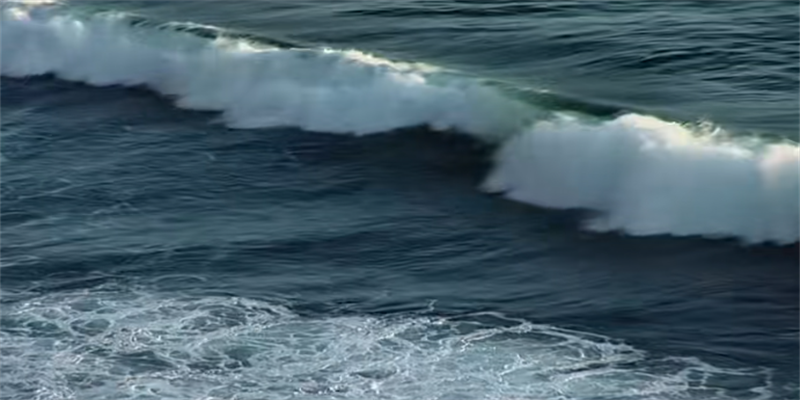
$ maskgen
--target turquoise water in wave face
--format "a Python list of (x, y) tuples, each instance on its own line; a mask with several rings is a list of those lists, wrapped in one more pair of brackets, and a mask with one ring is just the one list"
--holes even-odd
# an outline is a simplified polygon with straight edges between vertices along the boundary
[(790, 2), (638, 1), (437, 1), (103, 1), (41, 6), (4, 5), (2, 28), (2, 259), (0, 333), (0, 399), (204, 399), (781, 399), (798, 397), (797, 145), (786, 139), (797, 139), (797, 7)]

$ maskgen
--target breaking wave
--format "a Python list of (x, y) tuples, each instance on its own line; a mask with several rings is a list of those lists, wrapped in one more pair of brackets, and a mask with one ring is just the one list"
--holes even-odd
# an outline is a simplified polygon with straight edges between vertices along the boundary
[(14, 78), (51, 74), (61, 79), (95, 85), (143, 86), (174, 100), (177, 107), (220, 112), (220, 121), (233, 128), (296, 127), (311, 131), (361, 135), (379, 133), (412, 126), (425, 126), (438, 131), (458, 131), (498, 146), (494, 167), (483, 185), (485, 190), (504, 193), (510, 199), (550, 208), (577, 208), (598, 211), (598, 215), (585, 223), (588, 230), (619, 231), (634, 235), (692, 235), (736, 238), (747, 243), (795, 243), (799, 236), (800, 151), (795, 143), (767, 143), (754, 139), (735, 139), (720, 131), (712, 132), (639, 114), (624, 114), (608, 121), (552, 112), (514, 98), (491, 85), (428, 66), (394, 62), (355, 51), (284, 48), (221, 34), (210, 38), (194, 35), (174, 23), (163, 25), (142, 24), (124, 13), (78, 14), (61, 6), (3, 4), (1, 75)]

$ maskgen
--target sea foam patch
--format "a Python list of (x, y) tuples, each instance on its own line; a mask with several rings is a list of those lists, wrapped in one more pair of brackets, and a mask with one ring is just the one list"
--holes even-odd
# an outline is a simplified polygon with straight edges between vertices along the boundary
[(2, 318), (2, 388), (5, 398), (50, 400), (79, 399), (313, 399), (318, 398), (355, 399), (727, 399), (735, 398), (768, 399), (772, 395), (771, 371), (764, 369), (737, 369), (716, 367), (695, 358), (658, 358), (615, 339), (487, 313), (448, 317), (425, 315), (383, 316), (357, 315), (302, 316), (279, 304), (236, 297), (182, 297), (116, 287), (99, 288), (39, 296), (5, 306)]

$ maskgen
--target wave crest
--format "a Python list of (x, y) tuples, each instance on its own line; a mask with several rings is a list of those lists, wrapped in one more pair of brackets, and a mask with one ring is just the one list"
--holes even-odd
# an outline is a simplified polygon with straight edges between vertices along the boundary
[(2, 74), (11, 77), (52, 74), (62, 79), (97, 85), (146, 86), (162, 94), (173, 97), (178, 107), (201, 110), (221, 111), (224, 122), (234, 128), (293, 126), (312, 131), (361, 134), (376, 133), (409, 126), (426, 125), (438, 130), (457, 130), (472, 133), (488, 132), (509, 133), (521, 128), (524, 118), (522, 106), (490, 89), (470, 81), (432, 77), (422, 69), (378, 59), (359, 52), (324, 49), (284, 49), (224, 38), (209, 40), (174, 31), (163, 31), (132, 26), (123, 14), (102, 14), (81, 18), (42, 9), (14, 7), (3, 10)]
[(633, 235), (700, 235), (714, 237), (736, 236), (748, 243), (769, 242), (788, 244), (798, 240), (798, 194), (800, 190), (799, 152), (797, 147), (789, 144), (773, 144), (752, 148), (697, 135), (686, 127), (647, 116), (631, 114), (593, 125), (570, 118), (540, 122), (529, 130), (505, 142), (497, 154), (495, 168), (484, 183), (484, 190), (504, 193), (511, 199), (554, 208), (582, 208), (600, 211), (601, 215), (589, 221), (585, 226), (596, 231), (620, 230)]
[(501, 142), (494, 169), (483, 186), (486, 190), (505, 193), (509, 198), (545, 207), (593, 209), (602, 214), (585, 225), (590, 229), (601, 231), (617, 230), (636, 235), (665, 234), (739, 238), (746, 242), (792, 243), (798, 241), (798, 167), (800, 155), (796, 144), (746, 146), (730, 141), (710, 140), (681, 125), (631, 113), (603, 123), (559, 115), (542, 121), (547, 111), (525, 104), (477, 81), (409, 64), (394, 63), (358, 52), (326, 49), (285, 49), (227, 37), (203, 38), (184, 32), (131, 23), (127, 15), (111, 13), (80, 17), (56, 8), (4, 4), (2, 12), (2, 76), (15, 77), (52, 74), (59, 78), (94, 85), (144, 86), (173, 99), (178, 107), (221, 112), (221, 121), (233, 128), (292, 126), (312, 131), (363, 135), (412, 126), (427, 126), (434, 130), (453, 130), (469, 134), (489, 143)]

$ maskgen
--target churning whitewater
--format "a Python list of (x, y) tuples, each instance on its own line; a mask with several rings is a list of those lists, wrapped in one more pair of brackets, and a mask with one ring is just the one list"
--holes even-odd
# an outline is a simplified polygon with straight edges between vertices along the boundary
[[(260, 399), (267, 390), (278, 398), (295, 398), (299, 395), (326, 395), (344, 398), (418, 399), (427, 398), (494, 398), (496, 392), (512, 398), (585, 398), (591, 395), (606, 398), (683, 398), (691, 391), (708, 393), (719, 399), (731, 399), (725, 392), (705, 385), (711, 380), (733, 376), (758, 383), (748, 392), (756, 399), (770, 398), (771, 371), (764, 369), (737, 369), (716, 367), (693, 357), (658, 358), (608, 337), (536, 324), (491, 313), (477, 313), (465, 319), (424, 316), (393, 318), (363, 316), (303, 317), (277, 304), (241, 298), (170, 298), (124, 288), (108, 287), (95, 290), (63, 293), (7, 309), (5, 322), (19, 331), (28, 331), (31, 337), (4, 337), (7, 363), (20, 367), (6, 374), (43, 398), (118, 399), (158, 398), (163, 399)], [(53, 335), (68, 331), (70, 336), (44, 350), (34, 351), (38, 335)], [(64, 379), (80, 380), (80, 393), (65, 388)], [(136, 375), (149, 368), (156, 368), (156, 374)], [(315, 371), (324, 371), (327, 375), (311, 379)], [(74, 369), (65, 377), (61, 370)], [(532, 355), (523, 359), (518, 352)], [(662, 372), (654, 375), (649, 368)]]
[(423, 125), (433, 130), (465, 133), (498, 147), (493, 168), (483, 186), (486, 191), (502, 193), (510, 199), (551, 208), (595, 210), (598, 214), (584, 224), (588, 230), (619, 231), (634, 235), (691, 235), (736, 238), (746, 243), (790, 244), (798, 241), (798, 204), (800, 151), (795, 143), (771, 143), (755, 138), (735, 139), (720, 129), (705, 130), (648, 116), (628, 113), (609, 120), (553, 112), (516, 99), (493, 86), (432, 67), (393, 62), (350, 50), (280, 48), (220, 35), (212, 40), (175, 29), (180, 24), (154, 25), (121, 13), (78, 14), (58, 6), (4, 4), (2, 12), (2, 76), (16, 78), (51, 74), (61, 79), (95, 85), (143, 86), (174, 100), (177, 107), (221, 112), (221, 121), (231, 128), (297, 127), (309, 131), (364, 135)]

